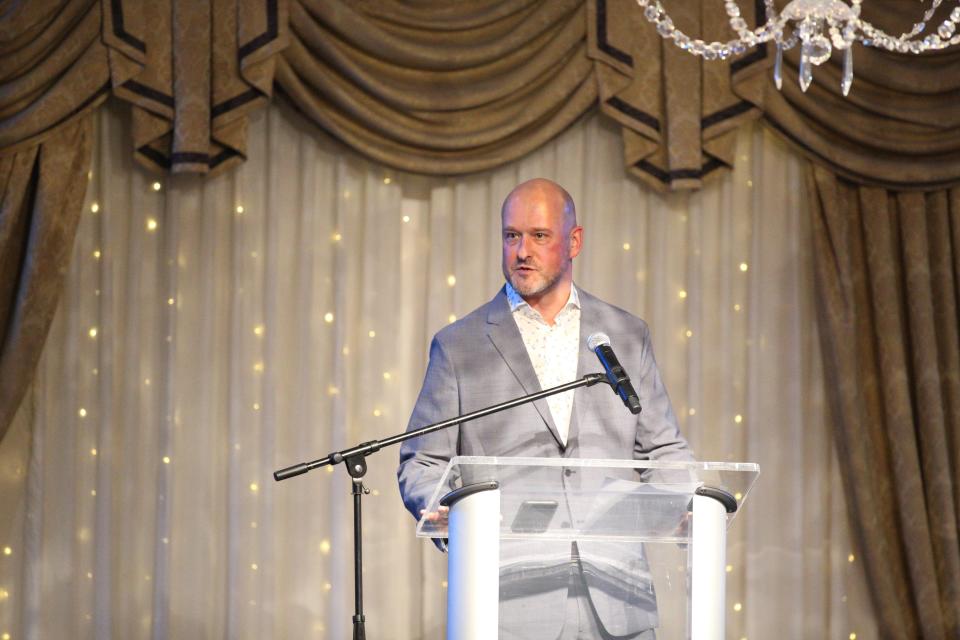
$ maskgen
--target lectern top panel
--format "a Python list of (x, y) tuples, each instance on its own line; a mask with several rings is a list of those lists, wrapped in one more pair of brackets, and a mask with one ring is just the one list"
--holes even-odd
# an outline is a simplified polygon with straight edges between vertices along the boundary
[[(687, 462), (542, 458), (457, 456), (449, 462), (428, 505), (428, 511), (437, 511), (442, 497), (454, 489), (480, 482), (497, 481), (501, 495), (500, 533), (502, 538), (671, 542), (684, 543), (690, 539), (689, 511), (692, 498), (699, 487), (712, 487), (729, 493), (737, 502), (738, 510), (728, 514), (728, 525), (743, 504), (759, 472), (758, 465), (751, 463)], [(419, 537), (447, 537), (447, 523), (443, 520), (421, 521), (416, 529)]]

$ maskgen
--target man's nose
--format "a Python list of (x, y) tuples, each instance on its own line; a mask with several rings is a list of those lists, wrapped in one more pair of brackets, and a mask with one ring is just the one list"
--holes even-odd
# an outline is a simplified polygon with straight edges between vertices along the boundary
[(517, 250), (516, 254), (518, 260), (522, 261), (526, 260), (528, 254), (526, 241), (526, 237), (522, 234), (521, 234), (518, 240), (517, 246)]

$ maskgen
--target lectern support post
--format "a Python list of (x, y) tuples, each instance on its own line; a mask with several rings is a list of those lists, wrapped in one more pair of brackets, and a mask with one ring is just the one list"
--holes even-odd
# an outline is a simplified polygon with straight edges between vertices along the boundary
[(691, 640), (722, 640), (725, 636), (725, 560), (727, 513), (725, 506), (716, 498), (705, 495), (694, 495), (693, 500), (693, 518), (691, 556)]

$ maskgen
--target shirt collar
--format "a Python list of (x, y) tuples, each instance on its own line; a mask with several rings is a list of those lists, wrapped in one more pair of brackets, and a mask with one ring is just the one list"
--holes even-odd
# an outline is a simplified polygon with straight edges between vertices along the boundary
[[(524, 306), (530, 307), (529, 305), (512, 286), (509, 281), (506, 284), (506, 293), (511, 312), (515, 312)], [(563, 309), (572, 306), (580, 310), (580, 303), (578, 291), (575, 285), (571, 281), (570, 295)]]

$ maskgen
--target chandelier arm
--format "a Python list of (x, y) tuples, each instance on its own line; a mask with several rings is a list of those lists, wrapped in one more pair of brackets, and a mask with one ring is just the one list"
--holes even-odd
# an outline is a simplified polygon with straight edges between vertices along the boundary
[(743, 18), (736, 0), (723, 0), (731, 28), (738, 38), (725, 42), (709, 42), (693, 38), (676, 28), (659, 0), (636, 0), (646, 20), (655, 25), (659, 35), (681, 49), (708, 60), (723, 60), (743, 54), (750, 48), (773, 41), (777, 46), (774, 74), (777, 88), (781, 86), (780, 70), (783, 51), (801, 44), (799, 75), (801, 88), (806, 91), (812, 81), (812, 68), (828, 60), (834, 49), (844, 52), (841, 86), (844, 96), (848, 93), (853, 79), (852, 62), (852, 47), (855, 42), (893, 52), (918, 54), (960, 44), (960, 34), (956, 31), (960, 22), (960, 2), (940, 24), (935, 32), (917, 40), (944, 1), (935, 0), (911, 30), (896, 37), (860, 18), (862, 0), (791, 0), (779, 12), (773, 0), (764, 0), (765, 23), (752, 30)]

